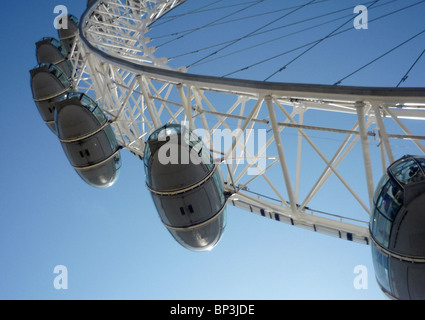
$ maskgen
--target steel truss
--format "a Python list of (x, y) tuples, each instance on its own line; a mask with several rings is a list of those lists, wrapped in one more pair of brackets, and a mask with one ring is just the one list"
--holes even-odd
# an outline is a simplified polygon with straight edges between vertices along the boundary
[[(274, 83), (194, 75), (186, 73), (184, 69), (174, 70), (167, 66), (167, 58), (157, 58), (146, 34), (153, 22), (186, 0), (104, 0), (93, 2), (80, 19), (80, 33), (76, 38), (70, 57), (76, 68), (73, 78), (74, 88), (93, 96), (110, 118), (119, 143), (137, 156), (142, 157), (146, 138), (154, 130), (167, 123), (186, 123), (192, 129), (201, 128), (211, 133), (223, 128), (232, 132), (232, 140), (225, 150), (213, 150), (214, 156), (222, 162), (226, 190), (231, 194), (228, 203), (243, 209), (272, 219), (355, 242), (369, 244), (368, 220), (376, 179), (395, 160), (390, 139), (400, 139), (412, 141), (421, 153), (425, 153), (424, 136), (413, 134), (403, 120), (425, 121), (425, 90), (421, 88), (376, 88)], [(366, 219), (357, 219), (313, 210), (308, 208), (314, 199), (323, 195), (319, 192), (331, 177), (338, 179), (363, 212)], [(360, 151), (362, 161), (353, 168), (365, 177), (365, 184), (360, 186), (349, 182), (338, 169), (341, 163)], [(338, 136), (342, 141), (331, 155), (313, 140), (317, 131)], [(257, 152), (247, 148), (248, 137), (258, 129), (267, 131), (265, 144), (257, 145)], [(309, 122), (322, 115), (349, 118), (350, 125), (346, 126), (347, 121), (334, 122), (335, 126), (321, 126)], [(271, 192), (265, 196), (250, 189), (254, 182), (263, 179)], [(296, 130), (296, 142), (291, 150), (286, 148), (285, 142), (287, 130)], [(306, 165), (318, 172), (314, 178), (306, 179), (302, 174)], [(310, 164), (303, 151), (308, 148), (318, 156)], [(400, 134), (390, 134), (389, 129), (398, 127)], [(367, 190), (366, 200), (358, 190)], [(266, 165), (262, 167), (258, 164), (261, 159), (266, 160)], [(301, 186), (308, 190), (302, 197)], [(380, 148), (371, 148), (372, 143)], [(376, 159), (382, 163), (375, 165)]]

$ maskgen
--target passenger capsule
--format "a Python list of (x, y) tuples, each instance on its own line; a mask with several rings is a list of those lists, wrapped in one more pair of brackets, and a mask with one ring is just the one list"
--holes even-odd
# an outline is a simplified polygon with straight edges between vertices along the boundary
[(36, 55), (38, 63), (50, 63), (55, 65), (64, 72), (67, 77), (71, 79), (73, 68), (72, 63), (68, 59), (68, 53), (64, 47), (61, 42), (53, 38), (46, 37), (36, 43)]
[(203, 251), (210, 250), (218, 244), (225, 227), (225, 209), (226, 199), (224, 193), (223, 181), (220, 176), (218, 165), (214, 164), (210, 152), (203, 144), (201, 139), (188, 129), (179, 125), (166, 125), (151, 134), (145, 147), (144, 160), (147, 184), (160, 217), (163, 223), (178, 243), (188, 249), (195, 251)]
[(79, 19), (72, 15), (68, 15), (66, 16), (61, 18), (59, 22), (60, 25), (63, 25), (62, 19), (67, 19), (67, 27), (65, 28), (58, 28), (58, 35), (60, 40), (63, 44), (65, 49), (69, 54), (72, 50), (72, 48), (74, 43), (75, 37), (79, 32)]
[(73, 167), (84, 181), (93, 187), (104, 188), (111, 186), (115, 182), (118, 177), (121, 164), (120, 149), (113, 131), (108, 120), (99, 106), (89, 97), (83, 93), (71, 92), (60, 101), (55, 104), (55, 120), (59, 139), (67, 157)]
[(378, 283), (385, 294), (394, 299), (408, 300), (425, 299), (425, 156), (405, 156), (390, 166), (378, 185), (373, 200), (374, 206), (370, 222), (370, 232), (372, 240), (372, 254), (376, 278)]
[(50, 63), (40, 63), (37, 67), (30, 71), (31, 79), (31, 87), (34, 101), (42, 118), (50, 129), (56, 134), (56, 129), (54, 121), (54, 110), (53, 103), (57, 101), (66, 93), (72, 89), (70, 80), (60, 68)]

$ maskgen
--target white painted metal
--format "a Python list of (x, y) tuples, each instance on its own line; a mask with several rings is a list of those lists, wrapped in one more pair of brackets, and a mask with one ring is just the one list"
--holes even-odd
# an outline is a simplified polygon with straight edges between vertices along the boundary
[(355, 105), (357, 111), (358, 119), (362, 149), (364, 165), (366, 177), (369, 200), (370, 205), (372, 208), (373, 202), (374, 187), (373, 180), (370, 152), (369, 145), (369, 141), (367, 135), (367, 130), (365, 118), (365, 114), (366, 114), (365, 110), (366, 104), (362, 101), (358, 101)]
[[(379, 156), (383, 165), (395, 160), (389, 139), (413, 140), (420, 152), (425, 153), (425, 147), (421, 141), (425, 136), (412, 133), (402, 119), (412, 119), (425, 123), (425, 90), (421, 88), (373, 88), (261, 82), (238, 79), (221, 78), (188, 74), (185, 69), (174, 70), (167, 66), (167, 59), (155, 57), (155, 48), (149, 46), (150, 39), (146, 35), (152, 23), (186, 0), (97, 0), (83, 15), (80, 21), (80, 33), (77, 37), (70, 58), (78, 67), (73, 77), (74, 87), (89, 94), (97, 100), (104, 111), (109, 115), (119, 143), (142, 158), (146, 137), (155, 129), (166, 123), (177, 123), (185, 121), (192, 129), (201, 128), (212, 134), (218, 129), (228, 129), (232, 140), (227, 149), (214, 151), (214, 157), (223, 160), (227, 192), (232, 194), (229, 203), (251, 212), (314, 231), (361, 243), (369, 244), (368, 217), (373, 190), (373, 167), (370, 146), (372, 140), (382, 145)], [(308, 206), (317, 197), (330, 177), (336, 177), (365, 213), (365, 221), (313, 211)], [(353, 151), (360, 143), (363, 160), (355, 169), (366, 178), (363, 186), (353, 185), (336, 169)], [(337, 123), (331, 126), (318, 124), (308, 125), (306, 119), (310, 113), (349, 116), (353, 121), (349, 127), (339, 128)], [(307, 182), (302, 176), (303, 170), (301, 163), (309, 160), (303, 157), (303, 150), (310, 147), (326, 167), (317, 166), (317, 178)], [(344, 139), (330, 158), (312, 139), (315, 132), (331, 133)], [(249, 129), (260, 129), (269, 131), (266, 143), (258, 146), (258, 153), (247, 149), (247, 138)], [(262, 177), (273, 194), (254, 196), (248, 195), (249, 187)], [(290, 128), (297, 129), (297, 142), (293, 152), (283, 151), (284, 133)], [(295, 158), (295, 183), (285, 159), (292, 154)], [(389, 121), (399, 126), (405, 134), (391, 134), (386, 127)], [(368, 191), (367, 206), (359, 193), (359, 188)], [(302, 199), (300, 188), (304, 183), (309, 191)], [(258, 163), (261, 158), (269, 161), (263, 169)], [(248, 174), (251, 168), (258, 171), (256, 175)], [(275, 174), (278, 168), (280, 175)]]

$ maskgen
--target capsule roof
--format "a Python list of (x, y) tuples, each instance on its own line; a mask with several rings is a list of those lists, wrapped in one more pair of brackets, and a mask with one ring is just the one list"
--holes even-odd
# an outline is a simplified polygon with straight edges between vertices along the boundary
[(36, 43), (36, 55), (38, 63), (47, 62), (49, 62), (55, 64), (55, 62), (53, 61), (45, 61), (48, 60), (52, 60), (50, 59), (46, 59), (44, 58), (42, 53), (39, 49), (42, 45), (47, 44), (57, 49), (57, 52), (60, 54), (61, 58), (65, 58), (69, 55), (68, 54), (67, 50), (63, 47), (62, 43), (56, 39), (52, 37), (43, 37), (42, 39), (37, 42)]
[(74, 40), (75, 35), (79, 32), (79, 19), (72, 15), (69, 15), (65, 17), (68, 19), (68, 23), (67, 28), (58, 28), (58, 34), (59, 38), (65, 47), (68, 52), (71, 52), (72, 46), (72, 44)]
[(376, 189), (374, 196), (374, 204), (377, 205), (378, 199), (386, 198), (391, 200), (391, 205), (386, 204), (380, 211), (389, 219), (393, 220), (398, 212), (405, 199), (404, 190), (408, 184), (410, 185), (416, 182), (425, 182), (425, 157), (407, 155), (392, 164), (388, 169), (386, 174), (381, 179)]
[(57, 66), (51, 63), (39, 63), (34, 69), (30, 70), (31, 78), (31, 86), (33, 94), (33, 98), (38, 101), (51, 99), (64, 93), (64, 89), (71, 89), (71, 84), (70, 80), (62, 70)]
[(71, 90), (71, 84), (70, 80), (62, 70), (56, 65), (49, 63), (39, 63), (34, 69), (30, 70), (30, 83), (34, 101), (42, 118), (54, 134), (56, 134), (56, 129), (54, 121), (54, 108), (53, 103), (59, 99), (62, 95)]
[(376, 278), (382, 290), (392, 298), (401, 299), (423, 299), (425, 295), (424, 287), (425, 253), (424, 231), (425, 221), (424, 211), (425, 203), (425, 156), (415, 156), (407, 155), (391, 165), (378, 184), (373, 200), (374, 206), (371, 216), (370, 231), (372, 238), (372, 255)]
[(214, 168), (213, 160), (207, 147), (203, 145), (202, 140), (197, 135), (187, 128), (174, 124), (168, 124), (153, 132), (149, 137), (145, 146), (144, 159), (146, 177), (148, 186), (157, 191), (164, 191), (175, 190), (185, 188), (195, 184), (204, 179)]
[(68, 52), (64, 47), (62, 43), (54, 38), (49, 37), (45, 37), (36, 43), (36, 55), (38, 63), (50, 63), (55, 65), (61, 69), (66, 75), (69, 79), (71, 77), (73, 68), (72, 63), (68, 59)]
[[(86, 94), (74, 91), (70, 91), (70, 92), (62, 96), (59, 103), (56, 103), (57, 108), (64, 109), (56, 111), (56, 118), (58, 117), (59, 112), (62, 113), (62, 118), (66, 120), (59, 125), (58, 126), (57, 119), (54, 120), (56, 121), (58, 135), (60, 139), (72, 139), (89, 134), (98, 129), (99, 126), (103, 126), (108, 120), (101, 109), (95, 101), (88, 96)], [(90, 117), (86, 116), (91, 113)]]
[(374, 205), (372, 213), (370, 226), (371, 234), (377, 243), (385, 248), (393, 250), (406, 255), (420, 255), (425, 257), (425, 248), (421, 242), (413, 242), (405, 241), (412, 235), (418, 232), (417, 228), (423, 228), (423, 206), (425, 203), (425, 157), (408, 155), (397, 161), (388, 168), (387, 172), (380, 181), (376, 189), (373, 201)]

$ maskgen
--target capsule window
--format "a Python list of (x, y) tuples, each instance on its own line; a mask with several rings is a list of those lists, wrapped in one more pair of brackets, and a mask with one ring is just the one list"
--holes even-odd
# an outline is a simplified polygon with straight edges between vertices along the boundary
[(379, 197), (384, 186), (388, 181), (390, 179), (388, 174), (386, 174), (381, 178), (380, 182), (379, 182), (374, 195), (374, 202), (376, 205), (377, 201), (378, 197)]
[(185, 211), (183, 207), (180, 207), (180, 211), (182, 215), (185, 215)]
[(192, 205), (190, 205), (188, 206), (189, 210), (190, 213), (194, 213), (194, 211)]
[(403, 185), (408, 183), (411, 181), (416, 181), (421, 180), (422, 171), (420, 169), (417, 163), (412, 159), (409, 159), (402, 161), (391, 168), (391, 171), (395, 178)]
[(375, 246), (372, 246), (372, 251), (373, 263), (375, 267), (375, 274), (377, 279), (379, 283), (384, 289), (390, 293), (392, 292), (390, 284), (389, 258), (378, 250)]
[(425, 158), (418, 158), (417, 160), (420, 165), (422, 168), (422, 169), (424, 172), (425, 174)]
[(387, 219), (394, 221), (395, 217), (403, 204), (403, 198), (404, 194), (402, 189), (398, 185), (395, 181), (389, 180), (383, 188), (382, 192), (380, 196), (377, 200), (376, 207)]
[(392, 221), (390, 221), (387, 217), (382, 214), (380, 214), (378, 210), (375, 208), (373, 213), (373, 217), (371, 227), (371, 231), (373, 236), (378, 243), (382, 246), (386, 248), (390, 247), (389, 246), (389, 241), (391, 233), (392, 227)]

